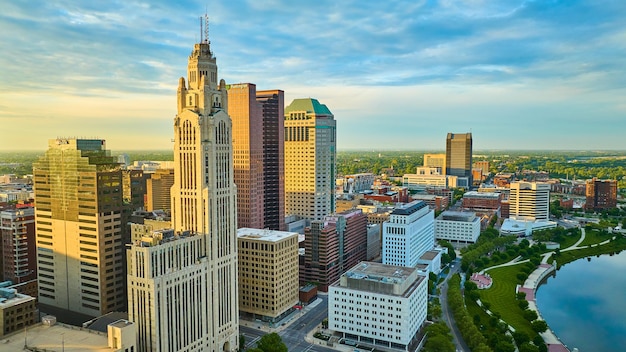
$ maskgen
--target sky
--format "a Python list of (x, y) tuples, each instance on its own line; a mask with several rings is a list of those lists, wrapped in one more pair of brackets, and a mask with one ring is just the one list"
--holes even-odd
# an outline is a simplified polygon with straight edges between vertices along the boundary
[(507, 149), (598, 150), (626, 150), (626, 1), (622, 0), (430, 0), (386, 1), (352, 0), (175, 1), (163, 0), (83, 1), (55, 0), (45, 1), (11, 0), (0, 6), (0, 150), (46, 150), (48, 139), (60, 137), (103, 138), (109, 150), (171, 150), (178, 78), (186, 75), (187, 58), (200, 36), (199, 16), (209, 15), (209, 39), (219, 67), (218, 78), (230, 83), (253, 82), (260, 89), (283, 89), (287, 104), (297, 98), (315, 98), (329, 107), (337, 121), (337, 150), (445, 150), (446, 134), (472, 132), (474, 150)]

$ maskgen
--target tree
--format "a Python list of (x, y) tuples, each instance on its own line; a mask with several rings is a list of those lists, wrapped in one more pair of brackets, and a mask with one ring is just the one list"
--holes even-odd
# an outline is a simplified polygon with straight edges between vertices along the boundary
[(519, 352), (539, 352), (539, 348), (536, 346), (527, 342), (528, 343), (525, 343), (520, 346), (519, 347)]
[(450, 338), (445, 335), (437, 334), (428, 337), (426, 342), (423, 347), (422, 351), (429, 352), (455, 352), (455, 347), (454, 343), (450, 339)]
[(537, 319), (538, 317), (537, 313), (533, 310), (531, 310), (525, 309), (523, 313), (523, 317), (527, 320), (531, 322)]
[(276, 333), (272, 333), (262, 336), (257, 343), (257, 347), (264, 352), (288, 352), (287, 346), (283, 342), (280, 336)]
[(546, 331), (548, 328), (548, 326), (546, 322), (542, 320), (536, 320), (532, 322), (531, 325), (534, 331), (538, 333), (542, 333)]
[(239, 338), (239, 352), (243, 352), (245, 349), (245, 337), (244, 335), (240, 335)]

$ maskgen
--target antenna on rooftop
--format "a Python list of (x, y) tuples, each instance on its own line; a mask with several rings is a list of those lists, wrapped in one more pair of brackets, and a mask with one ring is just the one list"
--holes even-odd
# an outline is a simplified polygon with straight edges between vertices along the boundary
[(205, 23), (204, 34), (204, 38), (205, 42), (210, 43), (208, 37), (209, 39), (209, 19), (208, 15), (205, 9)]

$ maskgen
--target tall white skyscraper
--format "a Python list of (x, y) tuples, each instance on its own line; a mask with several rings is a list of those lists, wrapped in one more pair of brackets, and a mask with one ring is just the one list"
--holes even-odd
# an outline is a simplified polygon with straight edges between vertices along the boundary
[(383, 222), (383, 231), (382, 260), (383, 264), (399, 266), (414, 267), (418, 264), (418, 261), (422, 255), (433, 248), (435, 243), (434, 230), (434, 210), (431, 210), (425, 202), (421, 201), (414, 201), (410, 203), (397, 206), (392, 212), (389, 221)]
[(524, 182), (512, 182), (510, 185), (510, 193), (509, 202), (510, 206), (509, 215), (510, 218), (537, 220), (549, 220), (549, 215), (550, 185), (546, 183)]
[(335, 199), (334, 192), (336, 169), (336, 123), (333, 115), (327, 107), (315, 99), (294, 99), (285, 109), (284, 161), (285, 169), (285, 209), (286, 215), (297, 215), (312, 220), (323, 220), (326, 216), (335, 212)]
[[(195, 280), (206, 294), (206, 303), (201, 307), (207, 311), (196, 313), (206, 318), (206, 322), (201, 319), (199, 329), (195, 319), (187, 319), (181, 310), (158, 307), (177, 314), (167, 323), (178, 324), (179, 331), (194, 330), (193, 339), (179, 345), (175, 351), (237, 351), (239, 342), (238, 307), (236, 188), (233, 175), (232, 123), (227, 111), (227, 92), (224, 80), (218, 81), (216, 59), (213, 55), (208, 38), (203, 38), (193, 49), (188, 59), (187, 80), (180, 77), (177, 94), (178, 111), (174, 121), (174, 184), (171, 189), (172, 224), (176, 235), (187, 231), (202, 238), (200, 256), (206, 258), (206, 280)], [(179, 286), (174, 280), (162, 280), (161, 284), (179, 288), (164, 291), (164, 301), (177, 295), (184, 299), (184, 293), (197, 288), (189, 286)], [(156, 249), (153, 251), (166, 251), (172, 255), (193, 256), (189, 250), (175, 251)], [(197, 307), (197, 302), (189, 302), (189, 307)], [(152, 281), (159, 277), (150, 277)]]

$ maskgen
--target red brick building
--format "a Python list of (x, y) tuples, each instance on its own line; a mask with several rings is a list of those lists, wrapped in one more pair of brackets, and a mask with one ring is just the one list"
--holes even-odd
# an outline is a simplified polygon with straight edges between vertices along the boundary
[(464, 193), (462, 200), (462, 207), (466, 209), (487, 209), (496, 210), (500, 208), (503, 197), (503, 193), (491, 193), (471, 191)]
[(599, 210), (616, 208), (617, 202), (617, 180), (599, 180), (594, 177), (592, 180), (586, 180), (586, 193), (585, 191), (586, 198), (585, 209), (590, 210)]
[(310, 227), (305, 228), (304, 257), (301, 261), (299, 270), (301, 286), (311, 282), (317, 284), (320, 291), (327, 292), (330, 284), (339, 279), (340, 275), (360, 262), (366, 260), (367, 252), (367, 219), (361, 210), (356, 209), (329, 216), (324, 221), (312, 221)]

